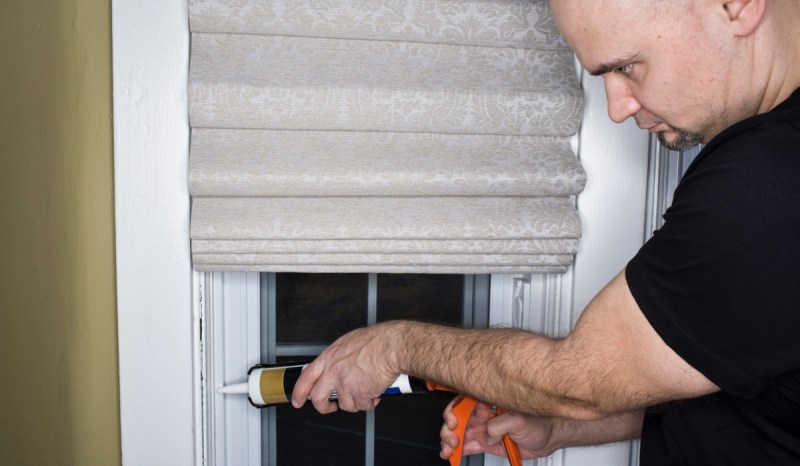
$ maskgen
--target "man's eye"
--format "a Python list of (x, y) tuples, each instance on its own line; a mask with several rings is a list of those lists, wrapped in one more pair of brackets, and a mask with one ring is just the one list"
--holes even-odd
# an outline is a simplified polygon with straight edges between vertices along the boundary
[(630, 76), (632, 72), (633, 68), (633, 64), (626, 64), (617, 68), (615, 71), (622, 74), (626, 76)]

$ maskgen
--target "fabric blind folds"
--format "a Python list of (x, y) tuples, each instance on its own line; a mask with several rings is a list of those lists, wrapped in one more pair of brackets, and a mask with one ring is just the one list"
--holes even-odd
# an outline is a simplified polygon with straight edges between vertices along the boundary
[(554, 28), (547, 1), (345, 0), (191, 0), (190, 7), (192, 38), (190, 93), (191, 151), (190, 155), (191, 227), (193, 261), (198, 270), (238, 270), (335, 272), (495, 273), (564, 271), (571, 265), (581, 228), (573, 197), (583, 189), (586, 177), (569, 144), (582, 117), (582, 96), (574, 71), (571, 53)]

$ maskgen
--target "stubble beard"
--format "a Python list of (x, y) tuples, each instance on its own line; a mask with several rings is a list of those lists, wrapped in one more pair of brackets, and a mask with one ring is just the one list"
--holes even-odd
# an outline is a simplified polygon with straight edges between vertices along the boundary
[(672, 141), (668, 141), (666, 138), (665, 132), (658, 132), (658, 138), (661, 144), (669, 150), (678, 151), (686, 151), (702, 143), (704, 139), (702, 135), (684, 130), (676, 129), (674, 130), (676, 135)]

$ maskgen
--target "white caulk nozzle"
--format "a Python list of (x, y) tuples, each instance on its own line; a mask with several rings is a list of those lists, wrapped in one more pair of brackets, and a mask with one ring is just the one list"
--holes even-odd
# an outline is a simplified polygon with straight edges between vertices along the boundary
[(218, 394), (249, 394), (248, 383), (240, 383), (238, 384), (230, 385), (218, 388), (217, 391)]

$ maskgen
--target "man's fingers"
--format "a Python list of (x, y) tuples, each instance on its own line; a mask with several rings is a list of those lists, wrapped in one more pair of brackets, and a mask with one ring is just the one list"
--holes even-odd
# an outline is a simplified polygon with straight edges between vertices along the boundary
[(452, 411), (455, 404), (461, 397), (454, 397), (449, 403), (446, 407), (443, 413), (443, 418), (445, 422), (446, 427), (451, 430), (455, 430), (457, 426), (458, 422), (456, 415)]
[(503, 436), (509, 432), (510, 425), (508, 421), (511, 414), (505, 413), (488, 420), (486, 427), (486, 442), (488, 446), (492, 446), (496, 445), (502, 441)]
[(443, 412), (443, 418), (444, 422), (440, 430), (440, 457), (443, 459), (448, 460), (452, 455), (455, 449), (459, 444), (459, 436), (453, 431), (457, 428), (458, 420), (452, 410), (454, 405), (461, 397), (456, 397), (452, 399)]
[(374, 398), (366, 401), (360, 409), (363, 411), (370, 411), (375, 409), (382, 399), (380, 397), (378, 398)]
[(319, 395), (315, 395), (313, 390), (310, 399), (315, 409), (321, 414), (329, 414), (335, 412), (339, 409), (339, 405), (338, 401), (330, 401), (330, 391), (327, 392), (327, 394)]
[(458, 436), (447, 424), (443, 424), (440, 430), (440, 438), (442, 443), (447, 445), (452, 448), (456, 448), (459, 444), (459, 440)]
[(296, 400), (301, 407), (303, 402), (300, 398), (304, 396), (311, 401), (315, 409), (322, 414), (327, 414), (335, 412), (339, 409), (339, 403), (330, 400), (332, 394), (336, 388), (332, 383), (329, 377), (322, 377), (323, 365), (316, 360), (308, 365), (299, 378), (293, 391), (292, 402), (294, 406)]
[(453, 448), (449, 445), (443, 441), (442, 441), (440, 445), (440, 458), (447, 460), (452, 456), (453, 452)]
[(312, 362), (304, 368), (304, 369), (296, 382), (292, 392), (291, 401), (293, 407), (298, 408), (302, 407), (308, 399), (312, 389), (317, 381), (323, 369), (320, 368)]
[(354, 413), (359, 411), (359, 410), (353, 397), (348, 394), (340, 393), (337, 400), (338, 408), (346, 412)]

